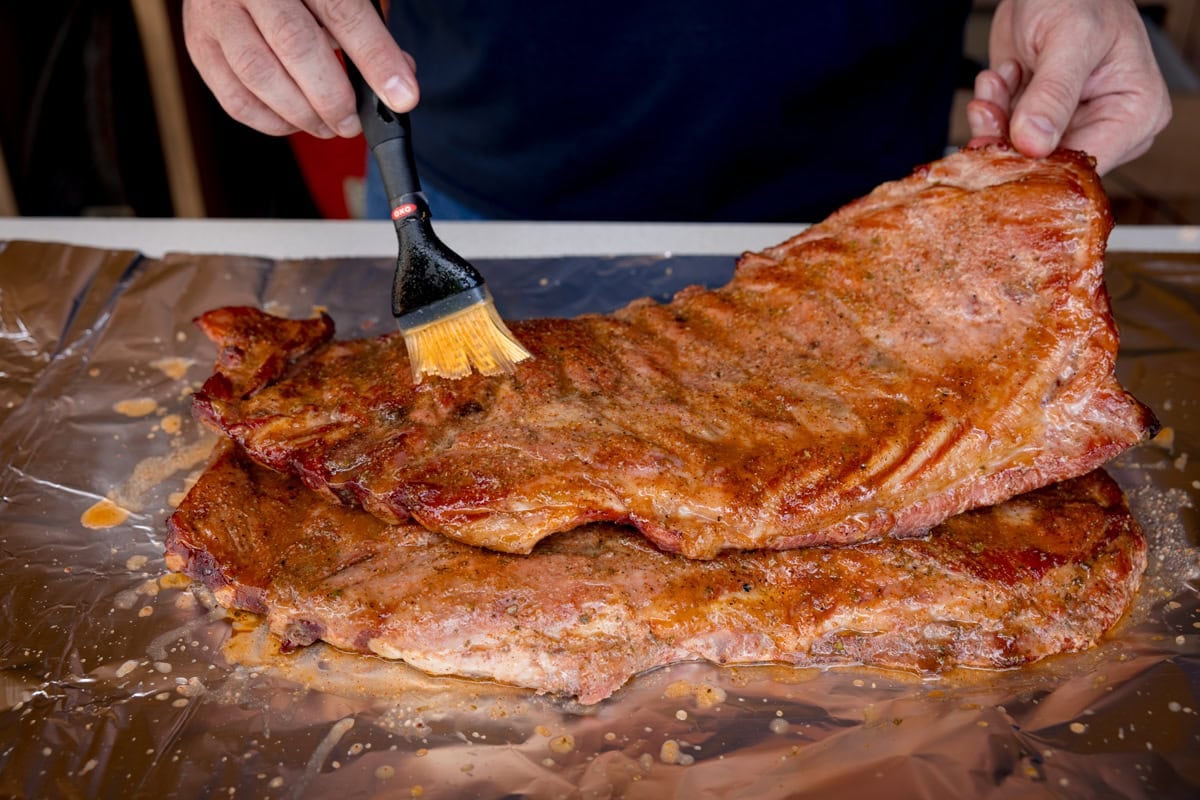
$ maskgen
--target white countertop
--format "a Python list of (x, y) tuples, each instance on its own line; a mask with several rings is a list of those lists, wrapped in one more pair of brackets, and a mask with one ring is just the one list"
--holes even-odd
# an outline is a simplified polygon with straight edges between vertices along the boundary
[[(113, 249), (132, 249), (154, 258), (169, 252), (185, 252), (252, 255), (276, 258), (371, 257), (396, 255), (396, 239), (390, 222), (381, 221), (169, 219), (0, 217), (0, 240), (48, 241)], [(778, 244), (804, 228), (798, 224), (610, 223), (444, 222), (436, 223), (436, 231), (445, 242), (466, 258), (501, 257), (540, 257), (566, 255), (701, 254), (737, 254)], [(1110, 251), (1173, 252), (1200, 252), (1200, 226), (1118, 226), (1109, 239)]]

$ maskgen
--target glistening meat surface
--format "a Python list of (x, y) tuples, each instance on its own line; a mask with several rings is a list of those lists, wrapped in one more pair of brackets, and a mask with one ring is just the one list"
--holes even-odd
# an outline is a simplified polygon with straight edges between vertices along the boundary
[(359, 505), (388, 522), (408, 519), (465, 542), (508, 552), (528, 552), (542, 537), (598, 519), (630, 523), (664, 549), (703, 559), (729, 549), (787, 548), (919, 535), (952, 515), (1089, 471), (1147, 435), (1155, 425), (1152, 414), (1119, 386), (1113, 373), (1118, 340), (1103, 282), (1103, 253), (1111, 220), (1101, 186), (1086, 157), (1067, 151), (1036, 161), (996, 146), (954, 154), (880, 188), (780, 246), (741, 258), (732, 282), (717, 290), (688, 288), (666, 305), (643, 299), (609, 315), (516, 322), (511, 329), (535, 356), (507, 376), (412, 384), (401, 336), (332, 343), (330, 320), (281, 321), (244, 307), (205, 313), (199, 324), (223, 348), (216, 372), (196, 398), (196, 414), (238, 442), (261, 464), (297, 475), (325, 497)]
[(704, 659), (721, 664), (780, 662), (802, 665), (863, 664), (933, 671), (959, 666), (1008, 667), (1091, 646), (1122, 616), (1132, 599), (1145, 564), (1145, 540), (1125, 507), (1118, 487), (1101, 471), (949, 519), (924, 539), (888, 540), (854, 547), (727, 553), (707, 562), (660, 552), (630, 529), (598, 523), (552, 537), (525, 557), (465, 546), (410, 523), (390, 526), (359, 510), (324, 502), (291, 477), (254, 465), (227, 443), (170, 520), (166, 563), (210, 587), (221, 604), (265, 614), (272, 631), (294, 646), (324, 640), (344, 649), (402, 659), (426, 672), (488, 679), (599, 702), (643, 670), (682, 660)]

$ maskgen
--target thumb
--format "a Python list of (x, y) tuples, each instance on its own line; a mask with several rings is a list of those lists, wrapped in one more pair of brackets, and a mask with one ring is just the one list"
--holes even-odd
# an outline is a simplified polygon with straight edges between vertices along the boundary
[(1010, 135), (1014, 148), (1027, 155), (1037, 157), (1049, 155), (1058, 145), (1069, 126), (1078, 106), (1085, 82), (1101, 59), (1089, 53), (1090, 48), (1052, 39), (1047, 41), (1031, 70), (1032, 76), (1025, 90), (1015, 104), (1011, 118)]

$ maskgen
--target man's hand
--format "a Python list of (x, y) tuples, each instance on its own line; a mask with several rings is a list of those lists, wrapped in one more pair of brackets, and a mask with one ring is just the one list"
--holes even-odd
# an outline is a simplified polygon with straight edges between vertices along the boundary
[(1171, 106), (1164, 80), (1157, 66), (1144, 25), (1132, 0), (1002, 0), (995, 12), (989, 43), (991, 68), (981, 72), (975, 82), (975, 97), (967, 106), (968, 121), (974, 138), (1000, 137), (1011, 140), (1016, 149), (1030, 156), (1045, 156), (1059, 146), (1084, 151), (1095, 157), (1101, 174), (1143, 154), (1171, 118)]
[(183, 0), (183, 16), (186, 45), (193, 63), (226, 112), (236, 120), (267, 134), (283, 135), (302, 130), (322, 138), (357, 135), (360, 131), (353, 90), (334, 50), (341, 47), (380, 97), (396, 112), (409, 111), (417, 102), (418, 92), (413, 59), (400, 49), (369, 0)]

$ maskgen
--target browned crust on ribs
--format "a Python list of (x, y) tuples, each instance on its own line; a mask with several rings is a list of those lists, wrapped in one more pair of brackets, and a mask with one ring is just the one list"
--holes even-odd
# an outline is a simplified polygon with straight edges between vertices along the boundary
[(430, 673), (482, 678), (599, 702), (639, 672), (681, 660), (705, 659), (720, 664), (779, 662), (800, 665), (864, 664), (934, 672), (954, 667), (1009, 667), (1094, 645), (1130, 605), (1146, 561), (1144, 540), (1113, 481), (1100, 471), (947, 520), (923, 539), (889, 540), (855, 547), (727, 554), (702, 562), (660, 552), (630, 530), (597, 524), (552, 537), (526, 557), (465, 546), (411, 524), (390, 526), (358, 510), (326, 503), (307, 492), (298, 481), (252, 464), (227, 444), (218, 456), (170, 519), (167, 564), (208, 585), (222, 604), (266, 614), (271, 630), (295, 647), (322, 639), (344, 649), (403, 660)]
[[(1154, 416), (1119, 386), (1113, 374), (1118, 339), (1103, 281), (1103, 251), (1112, 220), (1098, 179), (1085, 155), (1065, 151), (1038, 161), (995, 146), (953, 155), (880, 188), (782, 245), (741, 258), (733, 281), (719, 290), (685, 289), (666, 305), (642, 299), (610, 315), (515, 322), (512, 330), (535, 355), (508, 376), (413, 384), (400, 336), (322, 344), (325, 322), (275, 322), (253, 309), (218, 310), (200, 320), (221, 348), (266, 354), (270, 364), (221, 358), (214, 381), (248, 388), (244, 393), (204, 390), (196, 396), (197, 414), (243, 445), (259, 463), (300, 476), (313, 490), (395, 522), (412, 517), (428, 528), (469, 543), (510, 552), (528, 552), (542, 537), (595, 520), (630, 523), (664, 549), (703, 559), (729, 549), (784, 548), (919, 535), (949, 516), (1092, 470), (1154, 430)], [(276, 334), (274, 324), (313, 326), (300, 348), (294, 330)], [(275, 356), (276, 337), (290, 344), (286, 359)]]

